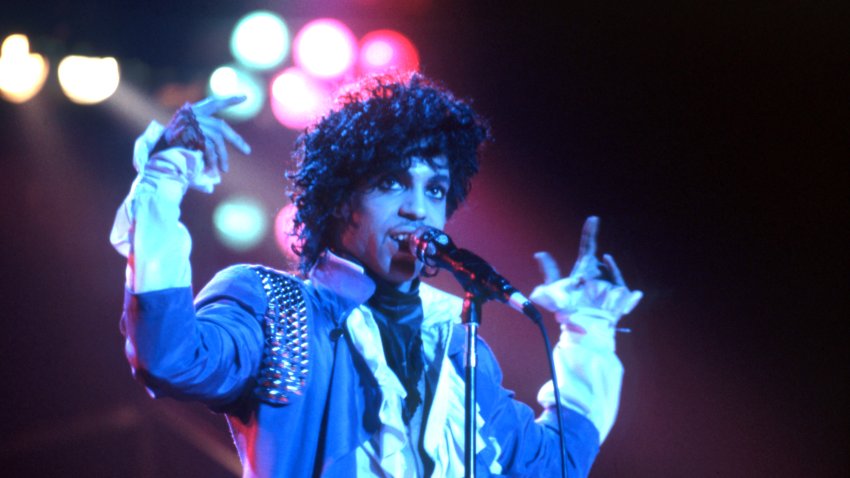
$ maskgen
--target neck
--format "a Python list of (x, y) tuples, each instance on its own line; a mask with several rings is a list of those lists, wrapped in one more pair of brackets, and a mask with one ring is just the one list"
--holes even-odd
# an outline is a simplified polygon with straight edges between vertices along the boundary
[(376, 286), (376, 294), (386, 296), (402, 298), (412, 296), (418, 296), (418, 291), (420, 282), (418, 277), (401, 283), (395, 283), (387, 281), (376, 274), (368, 268), (364, 268), (367, 274), (374, 282)]

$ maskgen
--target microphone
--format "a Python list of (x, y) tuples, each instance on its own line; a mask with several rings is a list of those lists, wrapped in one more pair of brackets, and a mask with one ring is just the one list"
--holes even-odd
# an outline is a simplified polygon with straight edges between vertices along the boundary
[(540, 323), (542, 317), (532, 303), (482, 258), (465, 249), (458, 248), (444, 231), (428, 226), (423, 226), (416, 229), (408, 238), (409, 251), (425, 264), (449, 270), (461, 284), (465, 290), (485, 300), (496, 299), (509, 305), (529, 318), (536, 323)]

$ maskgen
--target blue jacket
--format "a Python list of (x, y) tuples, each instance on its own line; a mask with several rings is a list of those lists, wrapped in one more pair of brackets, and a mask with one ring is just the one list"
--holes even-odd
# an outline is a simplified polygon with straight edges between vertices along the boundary
[[(345, 321), (371, 296), (375, 286), (363, 273), (338, 262), (323, 261), (300, 286), (307, 305), (307, 379), (285, 405), (266, 404), (253, 393), (262, 361), (265, 339), (262, 325), (269, 301), (254, 267), (236, 265), (219, 273), (198, 295), (193, 305), (191, 288), (180, 288), (126, 295), (122, 329), (126, 337), (126, 354), (136, 376), (154, 396), (199, 401), (227, 416), (246, 477), (353, 477), (356, 451), (382, 429), (379, 412), (383, 393), (368, 365), (354, 345)], [(478, 476), (560, 476), (559, 443), (554, 415), (546, 411), (537, 421), (531, 408), (513, 399), (513, 393), (501, 387), (502, 373), (490, 349), (480, 341), (477, 391), (479, 410), (483, 423), (479, 432), (491, 446), (479, 447), (477, 466)], [(598, 432), (589, 420), (574, 411), (564, 411), (570, 477), (586, 477), (598, 450)], [(459, 316), (460, 299), (424, 285), (420, 289), (425, 317), (443, 314)], [(465, 329), (455, 321), (437, 322), (451, 332), (442, 335), (449, 363), (462, 378)]]

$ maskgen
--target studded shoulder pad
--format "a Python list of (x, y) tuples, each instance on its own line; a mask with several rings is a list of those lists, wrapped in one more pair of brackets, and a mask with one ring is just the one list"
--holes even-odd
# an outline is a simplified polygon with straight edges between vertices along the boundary
[(263, 318), (263, 328), (265, 344), (254, 394), (259, 400), (272, 405), (284, 405), (289, 403), (293, 395), (301, 395), (306, 384), (309, 368), (307, 313), (305, 301), (299, 282), (295, 278), (271, 269), (257, 266), (253, 268), (259, 277), (268, 300), (268, 306)]

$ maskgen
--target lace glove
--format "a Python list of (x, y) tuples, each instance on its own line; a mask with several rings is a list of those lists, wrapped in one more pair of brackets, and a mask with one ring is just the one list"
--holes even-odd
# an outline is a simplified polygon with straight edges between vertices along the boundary
[(242, 96), (220, 99), (210, 98), (194, 105), (187, 104), (179, 110), (166, 128), (153, 121), (135, 143), (133, 162), (138, 174), (127, 197), (118, 210), (110, 237), (111, 242), (118, 252), (128, 258), (125, 283), (128, 290), (137, 293), (191, 285), (191, 266), (189, 261), (191, 238), (186, 228), (180, 221), (180, 203), (189, 187), (210, 193), (220, 181), (220, 170), (227, 171), (227, 153), (224, 142), (232, 143), (247, 155), (251, 148), (227, 124), (211, 115), (223, 108), (242, 101)]
[[(584, 225), (578, 259), (569, 276), (561, 279), (557, 265), (548, 253), (536, 254), (544, 275), (545, 284), (539, 286), (531, 293), (531, 300), (555, 314), (556, 318), (561, 324), (561, 337), (554, 351), (556, 371), (561, 389), (563, 405), (585, 415), (593, 422), (600, 434), (600, 443), (604, 440), (614, 423), (619, 405), (623, 368), (615, 353), (615, 333), (618, 320), (633, 309), (642, 297), (642, 292), (628, 289), (616, 264), (610, 255), (604, 255), (601, 263), (595, 256), (598, 218), (590, 216)], [(554, 406), (553, 384), (549, 382), (539, 391), (538, 400), (544, 407)]]

